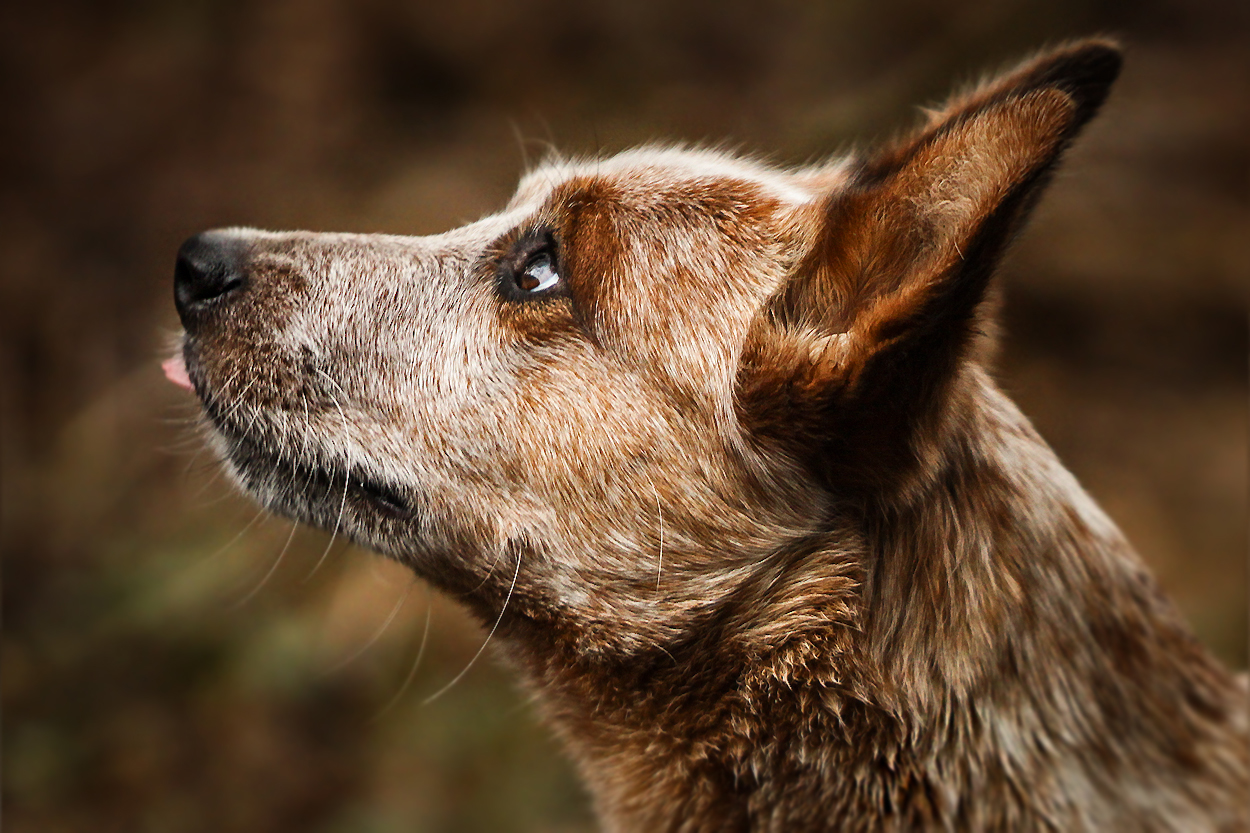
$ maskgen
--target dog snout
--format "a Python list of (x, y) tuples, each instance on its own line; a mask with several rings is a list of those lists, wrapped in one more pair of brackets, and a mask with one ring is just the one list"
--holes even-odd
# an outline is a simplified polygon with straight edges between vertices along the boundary
[(246, 247), (244, 241), (224, 231), (207, 231), (191, 237), (184, 242), (178, 252), (174, 273), (174, 290), (176, 307), (184, 327), (189, 331), (193, 331), (209, 310), (235, 300), (246, 290), (247, 282), (244, 266)]

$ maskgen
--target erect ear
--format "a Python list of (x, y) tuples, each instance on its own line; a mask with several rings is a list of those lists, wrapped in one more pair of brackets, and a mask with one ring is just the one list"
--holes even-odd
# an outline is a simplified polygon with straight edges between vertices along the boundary
[(1121, 65), (1117, 46), (1102, 40), (1080, 42), (1046, 54), (949, 102), (915, 135), (860, 162), (845, 183), (797, 220), (807, 244), (797, 267), (752, 323), (739, 372), (737, 406), (745, 427), (760, 440), (776, 442), (807, 461), (834, 486), (867, 487), (889, 483), (925, 454), (923, 444), (941, 427), (953, 387), (981, 325), (977, 315), (998, 260), (1039, 195), (1063, 150), (1101, 105)]

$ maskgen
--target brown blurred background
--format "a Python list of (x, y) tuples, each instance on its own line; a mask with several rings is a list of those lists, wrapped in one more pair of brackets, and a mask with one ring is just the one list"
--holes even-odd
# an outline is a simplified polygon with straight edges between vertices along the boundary
[[(422, 706), (476, 651), (484, 632), (387, 562), (337, 543), (317, 571), (327, 536), (301, 529), (267, 580), (292, 527), (256, 513), (224, 483), (192, 424), (195, 408), (157, 369), (176, 328), (170, 282), (174, 251), (189, 233), (219, 225), (415, 233), (438, 232), (500, 206), (524, 165), (549, 143), (575, 153), (611, 152), (645, 140), (726, 141), (784, 162), (802, 162), (901, 128), (953, 84), (1065, 36), (1113, 31), (1129, 44), (1127, 70), (1104, 112), (1077, 146), (1004, 271), (1006, 334), (1000, 377), (1062, 456), (1129, 534), (1206, 643), (1231, 665), (1246, 665), (1248, 138), (1250, 131), (1250, 3), (1146, 0), (671, 2), (328, 0), (118, 0), (72, 3), (19, 0), (0, 6), (0, 98), (4, 111), (0, 246), (3, 340), (4, 816), (9, 831), (482, 831), (590, 829), (587, 804), (569, 769), (506, 677), (485, 661), (441, 700)], [(424, 661), (405, 688), (429, 612), (431, 624)]]

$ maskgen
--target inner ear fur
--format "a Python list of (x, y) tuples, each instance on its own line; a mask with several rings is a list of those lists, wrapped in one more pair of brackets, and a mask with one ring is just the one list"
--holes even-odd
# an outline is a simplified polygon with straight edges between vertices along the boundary
[(952, 390), (977, 336), (989, 324), (981, 318), (990, 279), (1005, 249), (1035, 203), (1064, 149), (1101, 105), (1121, 66), (1119, 48), (1109, 41), (1092, 39), (1051, 51), (931, 112), (926, 126), (912, 136), (859, 161), (847, 184), (801, 210), (797, 223), (807, 242), (798, 266), (760, 312), (750, 328), (738, 380), (738, 407), (746, 429), (760, 440), (782, 444), (837, 488), (882, 487), (915, 465), (947, 411)]

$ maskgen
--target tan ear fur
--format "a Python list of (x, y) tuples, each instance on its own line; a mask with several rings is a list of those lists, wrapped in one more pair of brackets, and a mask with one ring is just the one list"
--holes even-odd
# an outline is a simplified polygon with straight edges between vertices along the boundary
[(849, 183), (795, 219), (806, 231), (809, 247), (789, 280), (780, 288), (752, 325), (739, 374), (739, 409), (745, 425), (760, 439), (777, 442), (812, 462), (818, 474), (841, 488), (878, 487), (910, 468), (942, 419), (951, 390), (981, 323), (977, 317), (995, 266), (1038, 196), (1063, 150), (1102, 101), (1120, 66), (1116, 49), (1097, 40), (1059, 50), (958, 99), (937, 113), (919, 134), (865, 160)]

